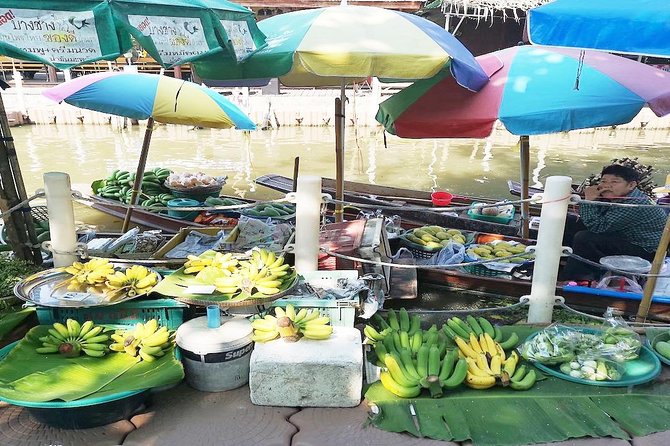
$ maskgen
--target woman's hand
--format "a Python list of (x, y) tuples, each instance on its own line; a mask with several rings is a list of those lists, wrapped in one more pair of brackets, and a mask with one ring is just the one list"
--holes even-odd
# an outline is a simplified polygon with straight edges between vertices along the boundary
[(601, 197), (601, 193), (600, 186), (598, 185), (591, 185), (593, 186), (589, 186), (584, 189), (584, 195), (586, 200), (590, 200), (591, 201), (596, 200), (596, 199)]

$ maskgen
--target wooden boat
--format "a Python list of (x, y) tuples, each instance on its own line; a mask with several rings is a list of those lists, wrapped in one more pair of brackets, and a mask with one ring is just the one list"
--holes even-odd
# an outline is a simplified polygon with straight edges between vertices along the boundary
[[(460, 211), (458, 217), (432, 211), (432, 201), (430, 192), (367, 184), (349, 181), (345, 181), (344, 190), (344, 199), (349, 202), (370, 205), (389, 206), (394, 208), (382, 210), (385, 215), (399, 215), (403, 221), (411, 226), (422, 225), (438, 225), (446, 227), (471, 231), (493, 233), (512, 236), (518, 235), (519, 230), (519, 212), (515, 213), (515, 218), (508, 224), (504, 224), (473, 219), (467, 216), (467, 211)], [(292, 192), (293, 179), (275, 174), (267, 174), (253, 180), (258, 184), (285, 193)], [(454, 195), (451, 206), (466, 206), (478, 202), (493, 202), (491, 199)], [(335, 180), (328, 178), (322, 178), (323, 192), (335, 196)], [(403, 209), (407, 206), (422, 206), (426, 207), (426, 212)]]

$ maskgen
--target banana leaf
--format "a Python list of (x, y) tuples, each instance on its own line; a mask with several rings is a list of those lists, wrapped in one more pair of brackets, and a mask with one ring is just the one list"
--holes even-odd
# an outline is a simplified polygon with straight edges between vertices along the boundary
[(178, 383), (183, 377), (183, 370), (180, 362), (175, 359), (173, 354), (168, 354), (153, 362), (147, 363), (124, 353), (110, 353), (102, 358), (94, 358), (83, 355), (75, 358), (66, 358), (58, 354), (39, 354), (34, 351), (41, 344), (39, 337), (46, 335), (49, 326), (39, 326), (32, 329), (9, 353), (0, 363), (0, 398), (20, 402), (43, 402), (55, 400), (71, 401), (87, 397), (96, 397)]
[(35, 308), (26, 308), (21, 310), (5, 314), (0, 320), (0, 339), (3, 339), (18, 326), (28, 317), (35, 312)]

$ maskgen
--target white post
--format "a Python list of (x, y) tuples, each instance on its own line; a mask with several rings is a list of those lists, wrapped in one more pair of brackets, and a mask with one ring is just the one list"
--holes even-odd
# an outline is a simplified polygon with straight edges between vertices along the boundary
[(65, 267), (70, 265), (78, 259), (75, 254), (68, 253), (74, 253), (77, 247), (77, 241), (74, 220), (74, 214), (71, 193), (71, 184), (69, 174), (58, 172), (50, 172), (44, 174), (45, 193), (49, 218), (49, 223), (51, 238), (51, 247), (53, 251), (54, 267)]
[(321, 177), (315, 176), (299, 176), (297, 185), (296, 198), (296, 220), (295, 243), (295, 268), (299, 273), (318, 270), (319, 238), (319, 233), (320, 213), (322, 200), (321, 191)]
[(70, 69), (65, 69), (63, 70), (64, 76), (64, 81), (67, 82), (71, 81), (72, 79), (72, 77)]
[(553, 176), (548, 178), (545, 184), (540, 220), (540, 225), (535, 253), (536, 255), (530, 296), (524, 296), (530, 298), (530, 306), (528, 312), (528, 323), (535, 324), (546, 324), (552, 322), (553, 306), (556, 298), (555, 293), (559, 266), (562, 250), (562, 241), (568, 206), (571, 195), (571, 178), (566, 176)]
[(16, 97), (18, 101), (19, 110), (23, 115), (27, 115), (27, 111), (25, 102), (23, 82), (23, 77), (20, 71), (14, 69), (12, 73), (15, 84)]

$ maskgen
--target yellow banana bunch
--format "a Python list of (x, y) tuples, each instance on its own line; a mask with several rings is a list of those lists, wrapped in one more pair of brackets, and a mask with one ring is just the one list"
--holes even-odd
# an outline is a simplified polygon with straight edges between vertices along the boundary
[(156, 273), (152, 272), (143, 266), (138, 265), (134, 265), (122, 272), (117, 271), (107, 277), (106, 286), (113, 290), (123, 291), (127, 296), (134, 296), (139, 294), (148, 293), (151, 289), (158, 281), (158, 277)]
[(36, 348), (36, 352), (41, 354), (58, 353), (66, 357), (77, 357), (83, 352), (86, 356), (101, 357), (107, 353), (108, 349), (107, 343), (110, 337), (106, 334), (101, 334), (103, 330), (103, 326), (94, 326), (93, 321), (87, 321), (82, 324), (73, 319), (67, 319), (66, 324), (58, 323), (54, 323), (52, 328), (47, 329), (49, 334), (38, 339), (43, 343), (41, 347)]
[(65, 271), (73, 276), (70, 280), (75, 284), (87, 284), (91, 285), (102, 284), (106, 281), (108, 275), (114, 273), (113, 265), (110, 263), (108, 259), (98, 258), (93, 258), (85, 263), (75, 262), (70, 266), (64, 269)]
[(184, 265), (184, 274), (194, 274), (199, 272), (208, 267), (213, 267), (223, 271), (234, 272), (237, 268), (239, 263), (237, 259), (233, 257), (233, 253), (226, 253), (216, 252), (212, 250), (207, 250), (199, 256), (189, 255), (187, 261)]
[(281, 337), (288, 341), (296, 341), (303, 337), (309, 339), (318, 340), (327, 339), (333, 333), (333, 328), (329, 325), (330, 319), (327, 317), (320, 316), (318, 310), (314, 309), (310, 310), (303, 308), (297, 311), (293, 305), (288, 304), (285, 309), (279, 307), (275, 307), (275, 315), (267, 315), (253, 319), (251, 323), (254, 330), (252, 340), (259, 342), (266, 342)]
[(114, 342), (108, 347), (113, 351), (120, 352), (124, 352), (134, 357), (139, 356), (143, 361), (152, 362), (162, 356), (173, 347), (174, 343), (173, 334), (164, 326), (159, 326), (158, 322), (155, 318), (144, 323), (138, 323), (131, 329), (118, 331), (110, 337)]
[(213, 260), (212, 258), (202, 258), (198, 256), (192, 255), (188, 255), (187, 260), (184, 264), (184, 274), (192, 274), (197, 273), (207, 267), (212, 266)]

